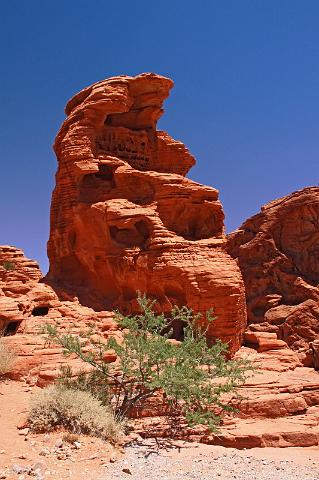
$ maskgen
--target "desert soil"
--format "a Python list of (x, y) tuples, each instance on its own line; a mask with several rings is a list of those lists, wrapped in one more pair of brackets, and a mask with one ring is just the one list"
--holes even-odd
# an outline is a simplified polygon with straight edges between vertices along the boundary
[(319, 447), (276, 449), (272, 448), (241, 450), (184, 442), (173, 442), (137, 439), (123, 450), (111, 446), (98, 439), (83, 436), (79, 437), (78, 449), (62, 440), (63, 432), (36, 435), (32, 434), (26, 429), (16, 428), (23, 426), (31, 399), (36, 389), (19, 382), (6, 381), (0, 384), (0, 479), (17, 480), (44, 480), (48, 479), (99, 480), (134, 479), (189, 480), (241, 479), (290, 480), (304, 479), (311, 480), (319, 480)]
[(293, 447), (280, 449), (270, 448), (256, 448), (242, 451), (229, 448), (182, 442), (174, 447), (163, 444), (159, 449), (157, 443), (152, 440), (140, 443), (125, 449), (125, 455), (119, 460), (108, 468), (104, 474), (98, 477), (98, 480), (113, 480), (126, 478), (134, 480), (148, 479), (153, 480), (214, 480), (222, 479), (227, 480), (298, 480), (302, 479), (313, 480), (319, 480), (319, 448), (299, 448)]

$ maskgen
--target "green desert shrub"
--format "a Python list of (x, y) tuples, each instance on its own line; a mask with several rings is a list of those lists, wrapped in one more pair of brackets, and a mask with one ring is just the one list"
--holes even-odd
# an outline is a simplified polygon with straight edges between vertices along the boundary
[(2, 266), (6, 269), (4, 270), (10, 271), (15, 270), (15, 264), (12, 262), (8, 261), (4, 261), (2, 264)]
[[(110, 404), (116, 417), (121, 418), (129, 416), (134, 409), (142, 407), (149, 398), (156, 396), (164, 399), (166, 413), (169, 417), (182, 415), (190, 425), (197, 424), (204, 424), (214, 431), (224, 412), (229, 412), (232, 408), (227, 399), (244, 381), (251, 366), (247, 361), (226, 359), (227, 345), (218, 340), (211, 346), (207, 346), (206, 335), (207, 329), (214, 320), (211, 312), (207, 312), (204, 323), (200, 314), (195, 314), (187, 307), (174, 307), (168, 319), (164, 314), (154, 314), (155, 302), (148, 300), (144, 295), (138, 298), (141, 311), (139, 315), (125, 316), (117, 313), (117, 320), (122, 330), (122, 342), (117, 342), (113, 336), (104, 343), (92, 343), (90, 348), (83, 348), (83, 339), (72, 335), (60, 335), (53, 325), (46, 325), (46, 331), (52, 341), (62, 346), (66, 354), (75, 354), (85, 363), (91, 365), (93, 372), (87, 376), (83, 375), (78, 382), (67, 375), (64, 379), (68, 388), (78, 388), (79, 381), (83, 390), (87, 390), (96, 397)], [(183, 341), (175, 342), (170, 340), (175, 324), (183, 326)], [(118, 360), (113, 363), (107, 363), (105, 353), (111, 350), (115, 351)]]
[(0, 337), (0, 378), (5, 376), (6, 375), (11, 371), (16, 359), (16, 355), (14, 351), (13, 352), (12, 347), (10, 347), (4, 342), (3, 338)]
[(60, 385), (52, 385), (38, 392), (33, 400), (28, 420), (29, 425), (32, 431), (37, 432), (44, 432), (53, 430), (59, 427), (62, 427), (72, 433), (77, 434), (85, 434), (95, 436), (115, 443), (120, 437), (122, 430), (120, 423), (116, 421), (110, 408), (105, 406), (89, 392), (82, 391), (74, 389), (69, 389)]

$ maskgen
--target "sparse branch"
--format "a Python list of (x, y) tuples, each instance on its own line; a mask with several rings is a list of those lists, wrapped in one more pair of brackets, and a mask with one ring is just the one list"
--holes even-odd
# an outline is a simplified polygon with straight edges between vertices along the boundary
[[(168, 318), (154, 313), (155, 302), (149, 300), (141, 294), (138, 299), (141, 311), (138, 315), (124, 316), (117, 312), (116, 317), (122, 331), (122, 340), (119, 344), (114, 338), (109, 338), (106, 343), (91, 344), (89, 351), (84, 352), (82, 339), (71, 335), (59, 335), (56, 328), (47, 324), (46, 332), (51, 340), (60, 345), (67, 354), (73, 353), (85, 363), (89, 364), (98, 375), (97, 379), (93, 377), (84, 384), (101, 397), (107, 391), (113, 410), (118, 417), (129, 416), (133, 408), (138, 405), (142, 407), (148, 399), (157, 394), (162, 394), (168, 407), (168, 414), (183, 414), (190, 424), (202, 423), (215, 430), (223, 412), (230, 412), (234, 408), (226, 401), (225, 396), (232, 392), (245, 381), (248, 372), (253, 367), (246, 361), (226, 360), (227, 345), (218, 340), (209, 348), (206, 341), (207, 330), (214, 321), (213, 310), (206, 312), (205, 321), (200, 313), (195, 314), (186, 306), (173, 308)], [(180, 322), (184, 329), (184, 342), (173, 343), (168, 340), (174, 320)], [(117, 356), (116, 366), (108, 364), (104, 359), (104, 353), (111, 348)]]

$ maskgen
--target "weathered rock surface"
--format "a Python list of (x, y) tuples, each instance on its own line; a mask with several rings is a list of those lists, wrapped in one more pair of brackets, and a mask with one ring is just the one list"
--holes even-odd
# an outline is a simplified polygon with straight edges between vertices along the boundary
[[(196, 183), (184, 177), (195, 161), (184, 145), (170, 137), (167, 133), (156, 130), (156, 123), (163, 112), (162, 105), (173, 85), (172, 80), (153, 74), (143, 74), (133, 78), (124, 76), (111, 78), (97, 83), (75, 95), (66, 108), (67, 117), (55, 141), (55, 149), (59, 164), (52, 201), (50, 238), (48, 244), (50, 269), (47, 280), (55, 288), (61, 288), (78, 297), (81, 303), (97, 310), (118, 308), (129, 313), (137, 311), (137, 290), (156, 299), (161, 310), (168, 313), (173, 304), (186, 304), (196, 311), (204, 312), (213, 306), (217, 319), (208, 332), (209, 339), (219, 337), (228, 342), (232, 353), (239, 348), (246, 322), (244, 290), (241, 275), (237, 264), (225, 250), (224, 217), (217, 190)], [(176, 332), (177, 338), (183, 332)]]
[(286, 342), (298, 354), (304, 365), (313, 365), (312, 351), (309, 347), (310, 343), (319, 338), (319, 187), (309, 187), (272, 202), (262, 207), (261, 212), (246, 221), (240, 228), (229, 236), (228, 250), (234, 258), (238, 259), (245, 283), (249, 330), (256, 332), (268, 332), (277, 335), (278, 339)]
[(288, 347), (277, 350), (270, 350), (264, 353), (248, 352), (245, 346), (237, 352), (237, 357), (247, 357), (256, 362), (257, 369), (240, 390), (243, 397), (238, 403), (239, 412), (236, 416), (225, 421), (219, 435), (209, 435), (201, 441), (209, 443), (239, 448), (268, 447), (310, 446), (319, 445), (319, 375), (314, 369), (301, 366), (297, 356)]
[[(84, 366), (81, 362), (73, 358), (67, 359), (63, 356), (61, 348), (47, 343), (43, 330), (45, 323), (51, 323), (56, 325), (61, 333), (69, 332), (82, 335), (84, 341), (86, 332), (94, 326), (95, 332), (101, 335), (101, 339), (118, 335), (118, 328), (114, 318), (114, 313), (105, 311), (96, 312), (90, 308), (80, 305), (77, 299), (60, 300), (57, 294), (52, 288), (41, 281), (42, 275), (38, 265), (35, 261), (27, 259), (21, 250), (11, 246), (0, 246), (0, 328), (3, 335), (3, 340), (17, 353), (17, 359), (10, 374), (11, 378), (22, 379), (32, 384), (43, 385), (55, 379), (60, 373), (60, 367), (66, 363), (70, 364), (75, 373)], [(114, 359), (111, 354), (110, 360)]]
[(5, 333), (15, 333), (18, 327), (23, 320), (25, 314), (30, 314), (33, 307), (37, 307), (41, 302), (41, 298), (37, 299), (33, 302), (28, 296), (33, 285), (39, 282), (42, 275), (38, 265), (35, 261), (27, 259), (21, 250), (11, 246), (0, 246), (0, 331)]

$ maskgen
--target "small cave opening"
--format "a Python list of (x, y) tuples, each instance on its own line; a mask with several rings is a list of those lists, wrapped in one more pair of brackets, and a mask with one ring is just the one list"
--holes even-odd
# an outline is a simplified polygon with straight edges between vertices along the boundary
[(203, 199), (203, 203), (194, 203), (190, 201), (185, 201), (181, 200), (176, 202), (171, 209), (167, 209), (165, 205), (158, 204), (157, 208), (161, 219), (166, 228), (187, 240), (194, 241), (216, 237), (220, 237), (223, 233), (223, 215), (216, 210), (215, 206), (205, 204)]
[(301, 303), (306, 300), (305, 299), (304, 296), (300, 295), (298, 298), (298, 295), (293, 295), (283, 295), (283, 297), (280, 303), (280, 305), (293, 306), (299, 305)]
[(111, 238), (117, 243), (123, 247), (128, 248), (139, 247), (143, 249), (145, 248), (146, 244), (150, 237), (151, 231), (149, 224), (143, 220), (139, 220), (130, 228), (120, 228), (116, 226), (111, 226), (109, 229)]
[(176, 320), (176, 319), (170, 322), (170, 324), (171, 334), (170, 332), (169, 338), (174, 339), (178, 341), (183, 341), (184, 339), (184, 329), (187, 323), (181, 320)]
[(101, 164), (98, 168), (98, 172), (94, 174), (95, 178), (100, 179), (106, 181), (112, 181), (114, 177), (113, 171), (109, 166), (105, 164)]
[(34, 308), (31, 313), (32, 316), (43, 316), (47, 315), (49, 311), (49, 307), (47, 306), (39, 306)]
[(107, 200), (111, 191), (115, 188), (114, 172), (112, 168), (108, 165), (100, 164), (98, 168), (98, 172), (85, 175), (81, 181), (79, 188), (79, 201), (86, 203), (95, 203), (101, 201)]
[(21, 322), (17, 321), (15, 321), (7, 324), (6, 325), (4, 328), (3, 332), (3, 336), (10, 336), (15, 335)]
[(265, 306), (257, 306), (251, 309), (252, 313), (256, 319), (256, 317), (260, 317), (263, 318), (267, 310), (267, 307)]
[(128, 111), (120, 113), (112, 113), (107, 115), (104, 122), (104, 126), (111, 128), (123, 128), (129, 131), (134, 132), (138, 132), (142, 130), (152, 130), (155, 128), (154, 121), (151, 114), (149, 114), (150, 110), (149, 107), (140, 107), (138, 108), (132, 108)]
[(168, 339), (173, 339), (179, 341), (184, 341), (184, 329), (187, 323), (183, 321), (178, 319), (171, 319), (167, 318), (167, 327), (166, 327), (162, 330), (161, 335), (167, 335), (168, 333)]
[(128, 199), (129, 201), (138, 205), (147, 205), (151, 204), (154, 200), (155, 196), (155, 192), (154, 188), (151, 183), (147, 181), (144, 177), (140, 177), (136, 175), (129, 174), (122, 178), (119, 187), (123, 193), (124, 197)]
[(211, 238), (217, 236), (221, 235), (221, 227), (216, 225), (216, 220), (215, 215), (211, 214), (201, 217), (199, 208), (198, 213), (191, 216), (188, 220), (184, 219), (184, 224), (176, 224), (175, 229), (181, 236), (188, 240), (194, 241)]

